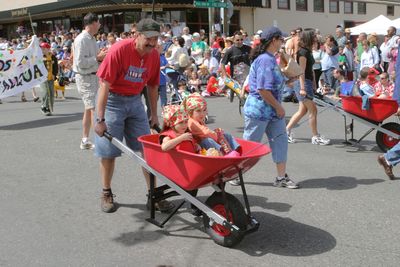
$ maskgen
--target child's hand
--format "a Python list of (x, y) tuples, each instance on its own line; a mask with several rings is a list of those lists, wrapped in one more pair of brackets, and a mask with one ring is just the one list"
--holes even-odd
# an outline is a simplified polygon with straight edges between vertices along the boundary
[(193, 137), (191, 133), (186, 133), (182, 134), (179, 138), (182, 140), (180, 141), (192, 141), (193, 139)]

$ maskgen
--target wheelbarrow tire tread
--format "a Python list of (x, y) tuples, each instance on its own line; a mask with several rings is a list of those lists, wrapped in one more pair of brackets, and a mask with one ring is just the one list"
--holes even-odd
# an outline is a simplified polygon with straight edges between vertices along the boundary
[[(222, 235), (215, 231), (209, 223), (209, 217), (205, 214), (203, 214), (203, 221), (206, 233), (219, 245), (226, 247), (232, 247), (236, 245), (243, 239), (244, 235), (244, 230), (246, 230), (249, 221), (246, 213), (240, 201), (235, 197), (229, 193), (225, 193), (226, 195), (227, 205), (229, 210), (232, 215), (232, 223), (238, 227), (242, 231), (235, 234), (231, 233), (225, 236)], [(204, 203), (212, 209), (219, 205), (223, 205), (223, 200), (222, 193), (218, 192), (214, 192)]]
[[(376, 136), (376, 142), (379, 148), (384, 152), (385, 152), (393, 147), (397, 142), (389, 142), (387, 141), (388, 135), (379, 131), (377, 131)], [(397, 134), (400, 134), (400, 124), (395, 122), (390, 122), (382, 125), (381, 127), (393, 132)]]

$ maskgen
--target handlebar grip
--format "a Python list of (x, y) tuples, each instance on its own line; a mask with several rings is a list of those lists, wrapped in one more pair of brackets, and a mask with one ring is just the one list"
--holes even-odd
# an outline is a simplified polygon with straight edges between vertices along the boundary
[(158, 126), (160, 125), (154, 124), (151, 128), (158, 132), (159, 134), (161, 132), (161, 128)]
[(112, 141), (113, 136), (108, 132), (106, 130), (103, 134), (104, 138), (105, 137), (110, 141)]

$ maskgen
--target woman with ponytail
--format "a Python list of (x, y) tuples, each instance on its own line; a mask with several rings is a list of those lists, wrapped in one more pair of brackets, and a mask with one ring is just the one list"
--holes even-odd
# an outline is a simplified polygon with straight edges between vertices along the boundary
[(249, 75), (249, 85), (250, 91), (244, 107), (245, 126), (244, 129), (244, 139), (259, 142), (261, 142), (264, 133), (267, 135), (272, 152), (272, 157), (277, 169), (277, 175), (274, 186), (292, 189), (298, 188), (298, 185), (287, 176), (286, 171), (286, 167), (288, 147), (285, 118), (285, 111), (281, 103), (282, 92), (284, 87), (285, 79), (276, 61), (276, 55), (283, 43), (283, 35), (280, 29), (276, 27), (269, 27), (264, 29), (260, 37), (260, 44), (253, 49), (250, 55), (252, 62)]

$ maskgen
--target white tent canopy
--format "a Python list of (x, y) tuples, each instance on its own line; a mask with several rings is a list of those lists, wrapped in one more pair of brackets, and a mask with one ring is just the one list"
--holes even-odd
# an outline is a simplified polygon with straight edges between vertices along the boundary
[(400, 33), (400, 18), (398, 18), (392, 21), (392, 25), (390, 25), (396, 27), (397, 31), (397, 35), (398, 34)]
[(389, 19), (383, 15), (379, 15), (379, 16), (369, 21), (351, 28), (350, 27), (351, 33), (351, 35), (358, 35), (363, 32), (367, 33), (368, 34), (373, 33), (373, 32), (379, 35), (384, 35), (387, 33), (387, 29), (391, 26), (393, 25), (393, 21)]

